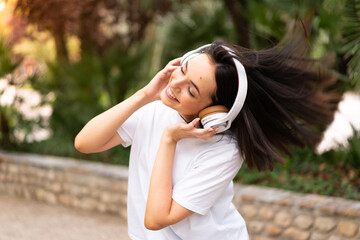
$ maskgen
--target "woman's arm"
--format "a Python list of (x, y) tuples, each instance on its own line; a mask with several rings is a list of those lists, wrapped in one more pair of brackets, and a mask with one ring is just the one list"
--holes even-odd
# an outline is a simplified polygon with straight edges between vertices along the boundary
[(164, 130), (153, 168), (150, 184), (144, 223), (145, 223), (145, 227), (151, 230), (158, 230), (178, 222), (193, 213), (193, 212), (181, 206), (172, 199), (172, 176), (174, 156), (177, 142), (184, 138), (200, 138), (205, 140), (211, 138), (216, 133), (216, 129), (208, 128), (210, 129), (202, 129), (198, 128), (199, 124), (199, 119), (197, 118), (188, 124), (182, 123), (176, 124), (168, 127)]
[(172, 61), (151, 80), (149, 84), (124, 101), (97, 116), (88, 122), (75, 138), (75, 148), (79, 151), (85, 153), (102, 152), (123, 142), (119, 135), (117, 133), (117, 129), (137, 110), (148, 103), (160, 99), (160, 93), (168, 83), (171, 75), (174, 70), (180, 66), (180, 59), (176, 59)]
[(117, 133), (117, 129), (137, 110), (146, 104), (150, 102), (150, 99), (145, 95), (143, 90), (140, 90), (133, 95), (129, 98), (111, 108), (90, 120), (78, 134), (75, 139), (75, 148), (79, 151), (85, 153), (101, 152), (119, 144), (122, 143), (122, 139), (120, 137)]

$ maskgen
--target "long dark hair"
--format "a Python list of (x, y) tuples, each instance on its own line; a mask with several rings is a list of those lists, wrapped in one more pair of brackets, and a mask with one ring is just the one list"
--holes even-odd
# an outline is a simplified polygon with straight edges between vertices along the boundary
[(217, 90), (213, 98), (213, 105), (224, 105), (230, 109), (236, 97), (238, 83), (236, 70), (230, 54), (221, 46), (225, 45), (234, 51), (238, 60), (243, 64), (246, 71), (248, 83), (248, 90), (245, 103), (241, 111), (231, 126), (230, 131), (236, 138), (241, 151), (249, 168), (257, 167), (260, 171), (273, 170), (275, 161), (284, 162), (284, 155), (291, 156), (291, 146), (303, 147), (307, 145), (314, 149), (321, 139), (321, 133), (332, 120), (340, 98), (336, 85), (336, 79), (332, 73), (321, 70), (319, 61), (305, 57), (304, 42), (302, 38), (294, 38), (268, 49), (257, 51), (221, 42), (214, 42), (206, 52), (210, 55), (216, 66), (215, 74), (217, 86)]

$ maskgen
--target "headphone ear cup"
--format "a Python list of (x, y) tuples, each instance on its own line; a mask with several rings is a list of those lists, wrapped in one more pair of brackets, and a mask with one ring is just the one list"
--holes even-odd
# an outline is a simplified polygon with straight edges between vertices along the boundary
[(201, 122), (204, 127), (205, 128), (212, 127), (214, 126), (210, 123), (213, 122), (215, 120), (221, 119), (221, 118), (225, 117), (229, 110), (225, 106), (221, 105), (214, 105), (216, 106), (211, 106), (204, 109), (199, 112), (199, 117)]
[(217, 113), (227, 113), (229, 111), (228, 108), (222, 105), (216, 105), (212, 106), (205, 108), (199, 112), (199, 115), (200, 119), (204, 118), (209, 115), (211, 115)]

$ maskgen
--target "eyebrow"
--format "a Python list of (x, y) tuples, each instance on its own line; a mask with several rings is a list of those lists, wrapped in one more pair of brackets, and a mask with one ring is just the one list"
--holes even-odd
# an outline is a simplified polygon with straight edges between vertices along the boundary
[[(200, 96), (200, 91), (196, 84), (191, 80), (190, 81), (190, 82), (198, 92)], [(186, 71), (188, 71), (188, 63), (187, 61), (185, 65), (186, 67)]]

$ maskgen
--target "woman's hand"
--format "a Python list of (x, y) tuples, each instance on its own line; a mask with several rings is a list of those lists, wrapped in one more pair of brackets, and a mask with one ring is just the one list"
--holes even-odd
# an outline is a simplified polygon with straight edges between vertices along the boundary
[(214, 136), (217, 130), (217, 128), (208, 128), (206, 129), (200, 128), (200, 120), (201, 119), (197, 118), (191, 122), (187, 124), (185, 123), (180, 123), (168, 126), (165, 130), (164, 133), (164, 137), (165, 137), (170, 141), (175, 142), (175, 143), (184, 138), (199, 138), (205, 140), (206, 140)]
[(179, 123), (166, 127), (163, 133), (153, 168), (150, 182), (149, 191), (144, 221), (146, 228), (153, 230), (158, 230), (170, 225), (172, 225), (180, 221), (193, 213), (192, 211), (175, 202), (172, 198), (172, 177), (173, 163), (177, 142), (184, 138), (200, 138), (205, 140), (211, 138), (215, 134), (217, 129), (210, 128), (206, 129), (199, 128), (199, 118), (197, 118), (188, 124), (184, 123)]
[(180, 65), (181, 58), (178, 58), (171, 61), (166, 65), (164, 69), (157, 73), (153, 79), (148, 83), (148, 85), (143, 88), (143, 90), (146, 96), (150, 98), (152, 101), (161, 99), (160, 98), (160, 94), (164, 88), (168, 85), (170, 78), (174, 70), (181, 66)]
[(166, 127), (163, 133), (154, 164), (151, 177), (144, 221), (145, 227), (151, 230), (158, 230), (170, 225), (172, 225), (191, 215), (193, 212), (177, 203), (172, 198), (172, 179), (173, 165), (177, 141), (184, 138), (200, 138), (205, 140), (211, 138), (216, 133), (217, 128), (213, 129), (211, 128), (205, 129), (199, 128), (199, 117), (188, 123), (179, 123)]

